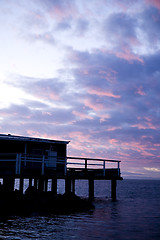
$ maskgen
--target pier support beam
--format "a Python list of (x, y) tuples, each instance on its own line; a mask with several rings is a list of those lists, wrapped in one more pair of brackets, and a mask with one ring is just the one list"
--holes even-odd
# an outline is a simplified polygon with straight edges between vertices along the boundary
[(92, 179), (89, 179), (89, 199), (92, 200), (94, 199), (94, 179), (90, 178)]
[(14, 191), (14, 188), (15, 178), (8, 176), (6, 177), (4, 177), (3, 180), (3, 184), (5, 191), (10, 192)]
[(65, 192), (66, 194), (70, 194), (71, 192), (71, 179), (66, 178), (65, 181)]
[(112, 179), (111, 182), (111, 196), (112, 200), (116, 200), (116, 188), (117, 182), (116, 184), (116, 179)]
[(51, 189), (51, 191), (55, 194), (57, 194), (57, 179), (56, 178), (52, 178)]
[(23, 194), (24, 184), (24, 180), (21, 176), (20, 180), (19, 189), (22, 194)]
[(45, 182), (45, 192), (47, 192), (48, 188), (48, 179), (45, 179), (44, 184)]
[(29, 178), (29, 187), (32, 187), (32, 178)]
[(34, 178), (34, 186), (37, 190), (37, 178)]
[(71, 184), (71, 190), (74, 195), (75, 193), (75, 179), (72, 179)]
[(38, 186), (38, 190), (39, 192), (43, 192), (44, 188), (44, 179), (43, 178), (39, 178)]

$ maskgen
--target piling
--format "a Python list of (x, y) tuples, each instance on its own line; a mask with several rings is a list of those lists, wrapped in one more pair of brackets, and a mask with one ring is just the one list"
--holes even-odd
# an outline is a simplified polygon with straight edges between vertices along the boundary
[(14, 189), (15, 178), (11, 176), (6, 176), (8, 177), (4, 177), (3, 180), (3, 184), (5, 191), (11, 192), (15, 190)]
[(52, 180), (51, 187), (51, 191), (55, 194), (57, 194), (57, 179), (56, 178), (52, 178), (51, 182)]
[(74, 195), (75, 193), (75, 179), (72, 179), (71, 182), (71, 190)]
[(22, 176), (20, 179), (19, 189), (21, 193), (23, 193), (24, 185), (24, 180)]
[(66, 194), (70, 194), (71, 192), (71, 179), (70, 178), (66, 178), (65, 181), (65, 192)]
[(38, 186), (38, 190), (39, 192), (43, 192), (44, 188), (44, 178), (42, 177), (40, 178), (39, 179)]

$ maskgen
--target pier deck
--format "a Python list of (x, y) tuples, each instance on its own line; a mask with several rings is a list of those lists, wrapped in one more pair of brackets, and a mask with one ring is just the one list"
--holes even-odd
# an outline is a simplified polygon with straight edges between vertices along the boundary
[[(75, 180), (81, 180), (83, 179), (88, 180), (89, 186), (89, 198), (93, 199), (94, 195), (94, 180), (111, 180), (111, 195), (112, 199), (116, 199), (116, 180), (122, 180), (120, 169), (120, 161), (116, 160), (102, 159), (84, 158), (76, 157), (66, 157), (65, 160), (61, 158), (56, 158), (56, 163), (57, 167), (48, 167), (48, 158), (44, 154), (43, 156), (24, 154), (4, 153), (0, 155), (0, 178), (2, 178), (4, 186), (8, 189), (13, 190), (14, 188), (14, 183), (15, 179), (20, 178), (20, 191), (23, 192), (23, 187), (24, 179), (29, 179), (29, 186), (32, 186), (32, 181), (34, 178), (34, 186), (40, 191), (46, 191), (49, 178), (52, 180), (52, 191), (57, 194), (57, 179), (65, 179), (65, 193), (75, 193)], [(114, 165), (111, 169), (110, 165)]]

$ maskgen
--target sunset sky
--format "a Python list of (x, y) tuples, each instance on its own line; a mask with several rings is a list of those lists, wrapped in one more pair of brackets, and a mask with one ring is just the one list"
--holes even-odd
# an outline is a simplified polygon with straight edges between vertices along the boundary
[(121, 170), (123, 178), (145, 178), (149, 177), (160, 178), (160, 0), (94, 0), (90, 1), (80, 0), (0, 0), (0, 133), (63, 140), (70, 140), (68, 147), (68, 155), (121, 160)]

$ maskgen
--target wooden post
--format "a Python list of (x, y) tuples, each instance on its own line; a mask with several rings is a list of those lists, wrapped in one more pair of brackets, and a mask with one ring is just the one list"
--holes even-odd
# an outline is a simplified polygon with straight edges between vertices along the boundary
[(66, 177), (67, 171), (67, 158), (65, 158), (64, 170), (64, 174)]
[(47, 192), (48, 188), (48, 179), (45, 179), (45, 192)]
[(112, 200), (116, 200), (116, 179), (112, 179), (111, 182), (111, 196)]
[(72, 193), (76, 194), (75, 193), (75, 179), (72, 179), (71, 183), (72, 187)]
[(44, 175), (44, 169), (45, 159), (45, 155), (43, 155), (42, 160), (42, 175)]
[(52, 180), (51, 191), (55, 194), (57, 194), (57, 179), (56, 178), (52, 178)]
[(120, 177), (120, 163), (118, 161), (118, 177)]
[(38, 190), (39, 192), (43, 192), (44, 188), (44, 180), (41, 176), (41, 178), (39, 178)]
[(29, 187), (32, 187), (32, 178), (29, 178)]
[(89, 181), (89, 198), (91, 201), (94, 197), (94, 179), (90, 178)]
[(103, 162), (103, 175), (105, 178), (105, 159)]
[(66, 178), (65, 181), (65, 192), (66, 194), (70, 194), (71, 192), (71, 179)]
[(23, 186), (24, 182), (24, 180), (21, 176), (20, 180), (20, 184), (19, 189), (22, 194), (23, 194), (23, 190), (24, 184)]
[(3, 184), (5, 191), (10, 192), (14, 191), (14, 186), (15, 178), (14, 177), (6, 176), (8, 177), (4, 177), (3, 180)]
[(19, 159), (18, 170), (18, 174), (22, 173), (21, 172), (21, 152), (19, 155)]
[(34, 186), (37, 190), (37, 178), (34, 178)]
[(87, 170), (87, 159), (85, 159), (85, 170)]

